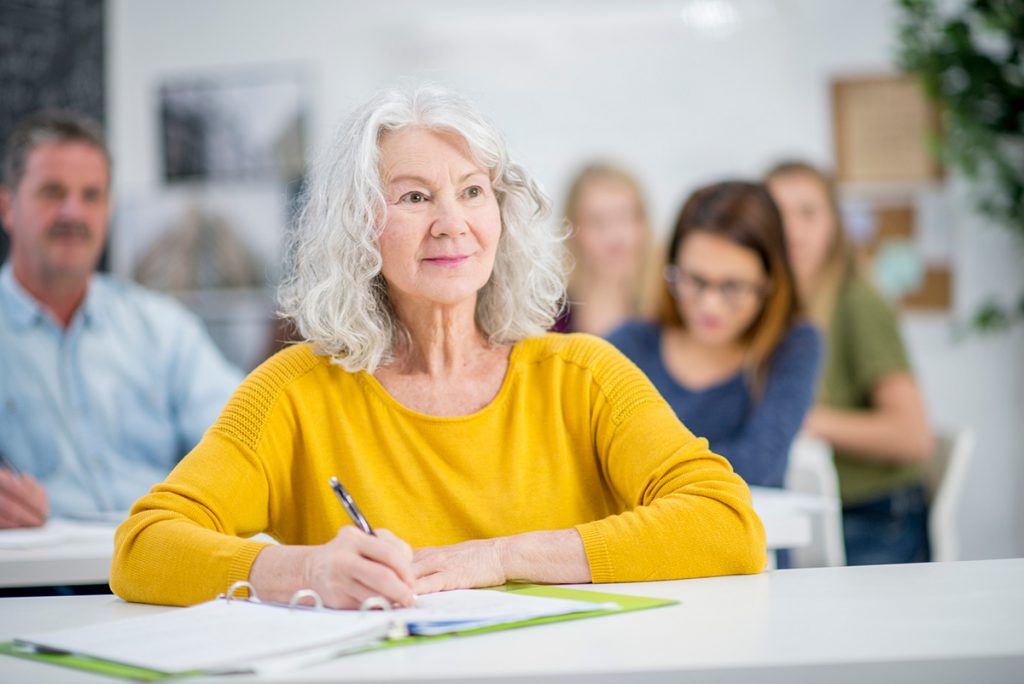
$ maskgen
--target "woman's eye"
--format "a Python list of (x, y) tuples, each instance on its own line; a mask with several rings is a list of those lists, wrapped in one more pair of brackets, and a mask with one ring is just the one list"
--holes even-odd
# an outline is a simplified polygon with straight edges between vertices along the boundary
[(483, 193), (482, 187), (477, 186), (472, 186), (466, 189), (465, 194), (467, 198), (475, 198), (480, 197)]
[(422, 192), (414, 191), (406, 194), (402, 196), (401, 201), (415, 204), (416, 203), (420, 203), (426, 200), (426, 196)]

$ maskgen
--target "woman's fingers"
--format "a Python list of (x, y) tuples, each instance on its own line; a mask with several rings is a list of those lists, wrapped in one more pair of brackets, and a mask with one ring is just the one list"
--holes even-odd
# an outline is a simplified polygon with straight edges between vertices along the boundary
[(380, 530), (377, 536), (371, 536), (357, 531), (352, 540), (358, 551), (363, 557), (384, 565), (391, 569), (404, 583), (411, 585), (415, 578), (412, 565), (412, 555), (411, 548), (397, 537), (386, 530)]
[(377, 537), (397, 546), (401, 553), (405, 556), (407, 560), (412, 561), (414, 554), (412, 547), (409, 544), (389, 530), (385, 529), (377, 529)]
[(412, 607), (415, 603), (415, 594), (412, 587), (401, 580), (388, 569), (378, 564), (367, 562), (367, 566), (355, 575), (351, 584), (346, 588), (346, 592), (357, 600), (354, 607), (358, 607), (367, 599), (373, 597), (382, 597), (391, 604), (401, 607)]
[(417, 595), (427, 594), (450, 589), (448, 573), (443, 572), (435, 572), (435, 573), (424, 575), (418, 578), (414, 584), (414, 589)]
[(413, 605), (415, 601), (415, 596), (411, 583), (402, 579), (390, 568), (378, 563), (365, 560), (357, 566), (353, 578), (357, 583), (371, 592), (367, 595), (361, 595), (363, 601), (370, 596), (380, 596), (386, 599), (391, 603), (406, 607)]
[(412, 565), (414, 577), (418, 580), (423, 577), (434, 573), (441, 569), (443, 565), (442, 561), (443, 553), (438, 553), (435, 551), (436, 547), (425, 547), (415, 550)]
[(335, 539), (325, 545), (320, 566), (323, 571), (313, 573), (322, 580), (314, 587), (331, 607), (356, 608), (368, 597), (380, 596), (392, 603), (402, 606), (414, 605), (415, 597), (412, 587), (413, 577), (411, 558), (411, 549), (394, 535), (386, 531), (379, 532), (380, 536), (370, 536), (350, 525), (341, 529)]
[(416, 579), (413, 584), (417, 593), (494, 586), (501, 585), (507, 581), (499, 556), (495, 540), (471, 540), (447, 546), (429, 547), (417, 549), (414, 554), (413, 567)]

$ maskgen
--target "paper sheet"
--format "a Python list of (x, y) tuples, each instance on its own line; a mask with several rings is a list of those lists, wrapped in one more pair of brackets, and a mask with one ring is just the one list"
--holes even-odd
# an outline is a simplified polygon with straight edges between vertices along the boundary
[(385, 638), (397, 620), (406, 623), (413, 634), (434, 635), (558, 615), (621, 608), (617, 603), (598, 603), (532, 596), (492, 590), (463, 590), (419, 596), (416, 608), (385, 611), (318, 610), (255, 602), (215, 600), (192, 607), (97, 625), (18, 636), (16, 642), (168, 673), (205, 672), (277, 671), (322, 660)]
[(59, 519), (52, 519), (40, 527), (0, 530), (0, 549), (21, 549), (42, 548), (77, 542), (112, 542), (116, 526), (108, 523), (90, 523)]
[(332, 646), (340, 648), (351, 640), (365, 643), (368, 638), (382, 638), (392, 620), (387, 613), (348, 611), (318, 611), (283, 607), (240, 600), (234, 601), (215, 600), (188, 608), (91, 626), (19, 636), (17, 642), (108, 660), (167, 673), (180, 673), (200, 670), (220, 672), (245, 671), (251, 663), (266, 662), (269, 658)]
[(572, 600), (545, 598), (493, 590), (456, 590), (419, 596), (415, 608), (397, 610), (392, 612), (407, 624), (411, 633), (422, 635), (439, 634), (499, 624), (523, 621), (542, 617), (600, 610), (618, 610), (620, 605), (613, 603), (592, 603)]

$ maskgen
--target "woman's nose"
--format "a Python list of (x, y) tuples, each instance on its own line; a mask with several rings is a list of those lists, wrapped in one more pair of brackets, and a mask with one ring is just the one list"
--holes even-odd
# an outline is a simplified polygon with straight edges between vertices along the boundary
[(460, 235), (468, 231), (468, 227), (464, 210), (455, 199), (445, 198), (437, 200), (434, 219), (431, 228), (431, 234), (436, 237)]

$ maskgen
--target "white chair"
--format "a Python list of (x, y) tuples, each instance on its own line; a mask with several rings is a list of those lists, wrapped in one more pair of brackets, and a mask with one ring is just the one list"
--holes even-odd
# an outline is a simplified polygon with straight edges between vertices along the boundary
[(833, 507), (814, 516), (812, 523), (812, 542), (810, 546), (792, 550), (790, 556), (793, 567), (828, 567), (845, 565), (845, 551), (838, 480), (834, 465), (831, 445), (821, 439), (801, 434), (794, 441), (791, 447), (785, 485), (788, 490), (819, 496), (834, 503)]
[(975, 447), (975, 435), (972, 428), (964, 428), (954, 432), (939, 433), (936, 438), (936, 448), (927, 470), (927, 488), (929, 499), (929, 537), (932, 560), (941, 562), (961, 560), (960, 541), (956, 521), (962, 503), (966, 478)]

